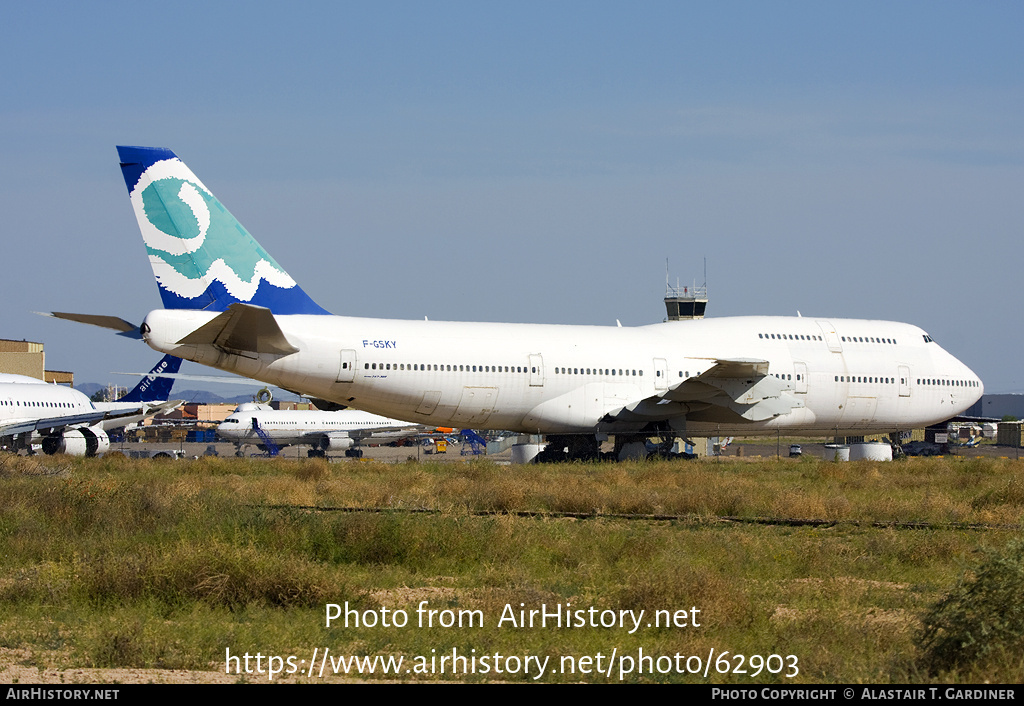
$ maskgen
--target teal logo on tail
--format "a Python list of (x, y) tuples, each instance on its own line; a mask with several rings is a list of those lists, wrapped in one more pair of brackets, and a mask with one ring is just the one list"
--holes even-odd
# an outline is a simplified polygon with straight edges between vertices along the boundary
[(294, 281), (183, 163), (169, 150), (157, 148), (118, 147), (124, 177), (165, 308), (223, 311), (232, 303), (241, 302), (267, 307), (275, 314), (327, 314)]

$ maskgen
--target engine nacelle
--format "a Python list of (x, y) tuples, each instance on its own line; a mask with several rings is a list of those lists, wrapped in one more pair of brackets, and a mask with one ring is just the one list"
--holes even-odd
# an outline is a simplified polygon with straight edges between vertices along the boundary
[(92, 457), (104, 454), (109, 451), (110, 443), (107, 433), (99, 427), (82, 427), (67, 430), (61, 435), (55, 435), (44, 437), (42, 441), (42, 450), (48, 455), (63, 453), (71, 455)]
[(244, 403), (240, 403), (236, 408), (236, 412), (266, 411), (272, 410), (272, 407), (266, 404), (262, 404), (254, 402), (246, 402)]
[(320, 437), (315, 447), (324, 451), (340, 451), (350, 449), (354, 444), (353, 439), (349, 437), (346, 432), (331, 432)]

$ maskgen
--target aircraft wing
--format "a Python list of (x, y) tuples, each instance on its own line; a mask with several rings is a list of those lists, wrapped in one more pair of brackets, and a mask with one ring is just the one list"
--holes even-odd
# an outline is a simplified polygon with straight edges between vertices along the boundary
[(168, 412), (183, 404), (184, 400), (173, 400), (164, 402), (141, 402), (136, 404), (112, 403), (95, 403), (101, 416), (97, 421), (105, 431), (109, 431), (120, 428), (132, 423), (140, 422), (146, 418)]
[(357, 439), (366, 439), (376, 436), (380, 438), (383, 437), (396, 438), (416, 435), (425, 431), (427, 428), (419, 425), (398, 425), (392, 426), (378, 427), (350, 432), (351, 437)]
[(781, 416), (796, 408), (803, 407), (803, 402), (793, 395), (791, 383), (768, 374), (769, 362), (765, 360), (736, 358), (738, 359), (716, 359), (714, 365), (696, 377), (685, 380), (666, 390), (612, 412), (605, 419), (629, 421), (660, 421), (678, 418), (705, 421), (759, 422)]
[(337, 433), (343, 433), (355, 440), (361, 440), (385, 436), (393, 438), (416, 435), (434, 428), (412, 424), (403, 424), (395, 422), (397, 424), (338, 430), (338, 432), (312, 431), (302, 434), (303, 438), (311, 438), (322, 437), (326, 434)]
[(146, 416), (153, 416), (167, 413), (179, 407), (184, 404), (184, 400), (171, 400), (167, 401), (151, 403), (147, 403), (145, 410)]
[(755, 359), (738, 358), (736, 359), (715, 359), (715, 365), (700, 375), (698, 379), (727, 379), (760, 376), (768, 376), (769, 362), (765, 360)]
[(101, 411), (93, 411), (93, 412), (70, 416), (65, 416), (42, 418), (4, 425), (0, 425), (0, 436), (9, 436), (36, 431), (55, 429), (86, 424), (92, 424), (104, 419), (105, 413)]

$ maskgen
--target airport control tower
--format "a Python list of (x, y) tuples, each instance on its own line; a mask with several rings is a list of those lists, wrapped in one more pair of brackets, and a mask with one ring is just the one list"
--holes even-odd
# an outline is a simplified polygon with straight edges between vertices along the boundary
[(669, 278), (669, 263), (666, 257), (666, 293), (664, 299), (667, 312), (666, 321), (673, 321), (703, 319), (708, 301), (707, 290), (707, 271), (706, 258), (704, 264), (704, 283), (698, 287), (695, 283), (691, 286), (680, 286), (677, 279), (676, 286), (671, 286)]
[(667, 320), (671, 321), (700, 319), (704, 318), (706, 306), (708, 301), (706, 284), (700, 286), (682, 287), (668, 285), (664, 301), (667, 312)]

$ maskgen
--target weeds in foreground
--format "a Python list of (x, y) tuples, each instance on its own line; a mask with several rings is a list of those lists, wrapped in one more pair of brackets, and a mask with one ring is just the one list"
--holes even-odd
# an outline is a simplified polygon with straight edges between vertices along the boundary
[[(1005, 546), (1016, 531), (874, 529), (849, 525), (817, 528), (721, 523), (714, 516), (786, 516), (849, 520), (1019, 521), (1024, 511), (1024, 465), (998, 461), (914, 460), (899, 464), (759, 463), (625, 463), (507, 469), (483, 462), (460, 465), (275, 462), (228, 459), (161, 464), (113, 459), (51, 460), (55, 473), (36, 460), (13, 459), (0, 467), (0, 635), (3, 647), (32, 650), (36, 661), (74, 665), (205, 669), (223, 659), (225, 648), (292, 654), (326, 646), (362, 654), (428, 655), (452, 646), (510, 654), (591, 655), (643, 648), (645, 654), (707, 654), (711, 648), (737, 654), (794, 654), (800, 657), (800, 682), (913, 681), (932, 679), (942, 661), (929, 662), (939, 640), (982, 618), (970, 606), (1013, 604), (1014, 571), (984, 589), (970, 588), (987, 570), (969, 574), (945, 600), (941, 594), (962, 571), (962, 561), (980, 548)], [(506, 608), (539, 609), (542, 604), (696, 617), (701, 626), (643, 629), (498, 629), (494, 623)], [(425, 599), (432, 609), (482, 610), (488, 625), (473, 632), (443, 629), (324, 629), (324, 604), (348, 602), (360, 610), (415, 610)], [(1011, 630), (1007, 639), (972, 638), (993, 648), (953, 668), (976, 681), (1013, 673), (1023, 646)], [(606, 513), (589, 519), (515, 516), (523, 510)], [(688, 521), (621, 520), (608, 515), (678, 513)], [(690, 675), (630, 675), (629, 680), (690, 679)], [(315, 508), (376, 508), (376, 512), (319, 511)], [(915, 641), (915, 635), (935, 625), (933, 639)], [(715, 676), (719, 681), (744, 681), (742, 676)], [(474, 516), (481, 509), (510, 514)]]
[(1024, 603), (1020, 600), (1024, 593), (1024, 540), (1016, 539), (1000, 550), (990, 550), (984, 562), (964, 574), (953, 588), (926, 613), (917, 643), (922, 651), (920, 665), (933, 675), (955, 668), (970, 668), (994, 657), (1004, 658), (1010, 655), (1020, 655), (1024, 647)]

